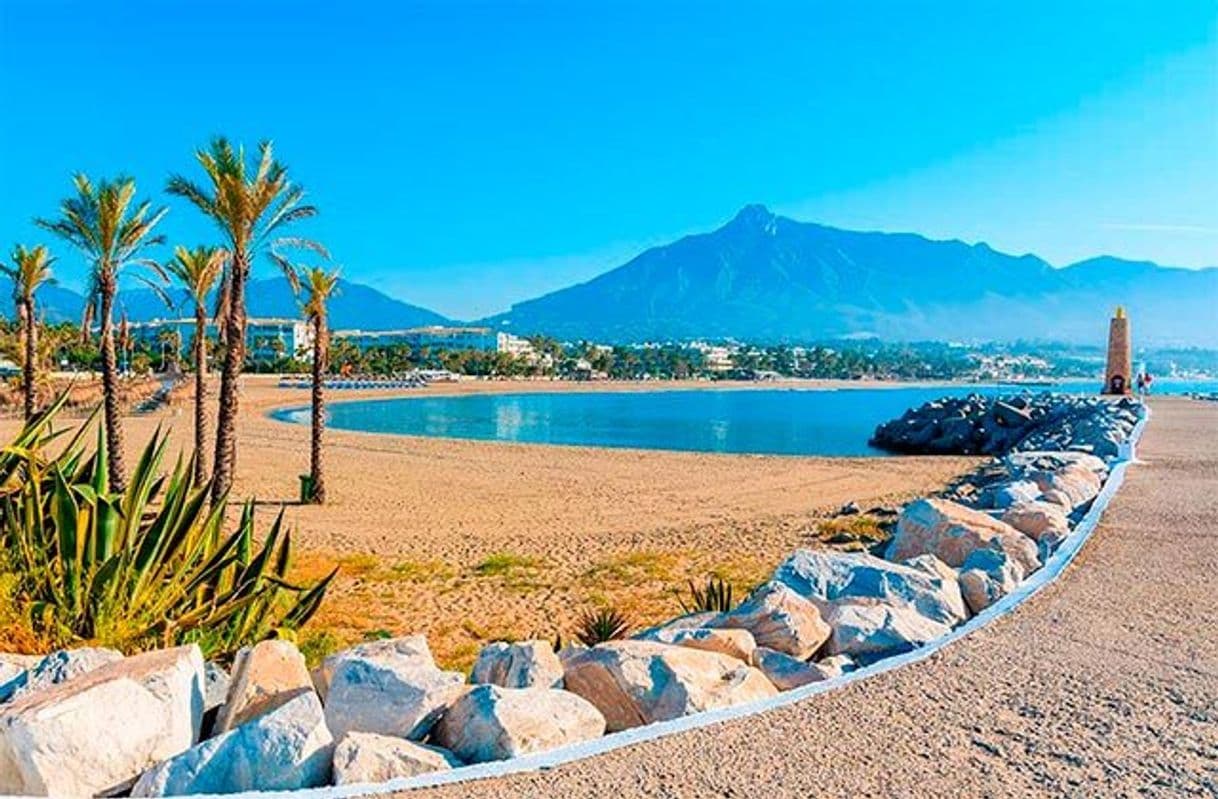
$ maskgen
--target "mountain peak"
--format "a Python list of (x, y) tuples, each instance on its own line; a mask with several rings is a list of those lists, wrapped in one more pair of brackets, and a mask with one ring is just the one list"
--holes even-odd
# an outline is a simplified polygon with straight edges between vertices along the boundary
[(750, 204), (743, 207), (734, 218), (730, 224), (734, 227), (742, 227), (761, 230), (770, 235), (774, 235), (776, 228), (775, 223), (778, 217), (763, 204)]

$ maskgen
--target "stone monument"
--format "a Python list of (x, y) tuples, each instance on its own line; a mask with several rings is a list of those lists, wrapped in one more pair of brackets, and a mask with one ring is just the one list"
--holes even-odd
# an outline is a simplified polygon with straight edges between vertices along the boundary
[(1107, 352), (1107, 361), (1104, 385), (1101, 393), (1111, 395), (1132, 395), (1132, 357), (1129, 322), (1123, 307), (1118, 306), (1110, 322)]

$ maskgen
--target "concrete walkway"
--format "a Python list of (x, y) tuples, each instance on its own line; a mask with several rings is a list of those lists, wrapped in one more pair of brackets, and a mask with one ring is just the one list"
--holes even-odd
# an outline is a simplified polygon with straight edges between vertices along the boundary
[(958, 796), (981, 797), (1074, 796), (1218, 796), (1218, 404), (1159, 398), (1137, 454), (1146, 464), (1134, 466), (1094, 535), (1067, 573), (1009, 616), (924, 661), (785, 708), (635, 746), (550, 771), (408, 793), (409, 797), (581, 797)]

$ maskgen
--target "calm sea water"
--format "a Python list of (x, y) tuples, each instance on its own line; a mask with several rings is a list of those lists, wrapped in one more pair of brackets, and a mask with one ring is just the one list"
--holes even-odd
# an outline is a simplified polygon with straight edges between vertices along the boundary
[[(866, 443), (877, 425), (923, 402), (945, 395), (1012, 393), (1012, 389), (989, 386), (828, 390), (815, 389), (673, 390), (642, 392), (490, 394), (453, 397), (421, 397), (330, 403), (331, 427), (368, 432), (554, 444), (716, 452), (800, 455), (867, 456), (886, 454)], [(1156, 393), (1216, 390), (1218, 383), (1187, 384), (1156, 381)], [(1091, 393), (1096, 389), (1091, 380), (1059, 385), (1055, 390)], [(308, 423), (307, 410), (295, 409), (277, 413), (280, 418)]]

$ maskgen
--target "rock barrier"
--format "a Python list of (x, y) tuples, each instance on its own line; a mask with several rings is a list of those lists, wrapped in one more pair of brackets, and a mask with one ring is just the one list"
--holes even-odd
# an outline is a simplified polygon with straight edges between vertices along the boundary
[[(879, 428), (876, 438), (915, 431), (902, 446), (924, 439), (917, 452), (988, 452), (999, 456), (939, 496), (914, 500), (898, 513), (890, 540), (873, 551), (798, 550), (782, 561), (768, 580), (734, 609), (683, 615), (626, 639), (554, 651), (549, 641), (494, 643), (482, 650), (470, 677), (438, 668), (422, 635), (371, 642), (331, 655), (310, 675), (292, 643), (268, 640), (239, 652), (231, 674), (203, 660), (194, 646), (124, 657), (105, 649), (58, 652), (38, 660), (0, 656), (0, 793), (34, 795), (171, 795), (295, 789), (383, 782), (520, 757), (778, 696), (930, 645), (1021, 587), (1071, 537), (1103, 486), (1141, 411), (1135, 403), (1056, 397), (1029, 398), (1026, 404), (978, 397), (935, 401)], [(114, 707), (122, 707), (122, 729), (114, 729)], [(946, 451), (945, 434), (959, 447)]]

